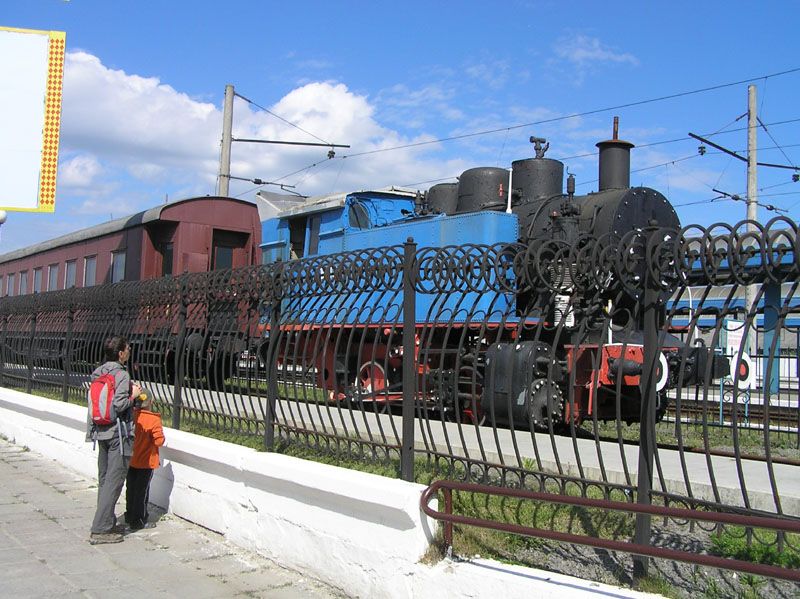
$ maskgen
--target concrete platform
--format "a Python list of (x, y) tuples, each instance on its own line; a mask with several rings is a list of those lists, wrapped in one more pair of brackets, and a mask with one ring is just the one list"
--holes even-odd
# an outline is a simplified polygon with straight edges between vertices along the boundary
[[(208, 598), (231, 597), (290, 599), (312, 598), (327, 599), (346, 597), (338, 591), (225, 541), (224, 537), (169, 514), (152, 514), (151, 519), (158, 517), (156, 528), (128, 533), (122, 543), (92, 546), (88, 543), (89, 527), (96, 503), (96, 483), (66, 469), (57, 462), (0, 439), (0, 587), (5, 597), (111, 598), (154, 597)], [(124, 510), (124, 497), (117, 508), (118, 515)]]

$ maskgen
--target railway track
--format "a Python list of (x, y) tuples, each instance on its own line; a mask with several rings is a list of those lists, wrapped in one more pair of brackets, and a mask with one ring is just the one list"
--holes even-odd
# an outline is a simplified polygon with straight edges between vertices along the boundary
[(707, 423), (711, 425), (732, 426), (755, 428), (763, 428), (767, 425), (770, 430), (797, 431), (800, 427), (800, 412), (797, 407), (766, 405), (759, 403), (739, 403), (735, 404), (725, 401), (721, 402), (713, 400), (684, 400), (681, 403), (679, 414), (674, 404), (668, 408), (666, 415), (669, 419), (685, 422)]

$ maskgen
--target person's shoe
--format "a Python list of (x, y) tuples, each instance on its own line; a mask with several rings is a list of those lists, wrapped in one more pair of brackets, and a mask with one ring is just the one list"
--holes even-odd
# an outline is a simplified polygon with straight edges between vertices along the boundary
[(148, 522), (144, 522), (144, 523), (133, 525), (131, 526), (131, 530), (134, 531), (145, 529), (151, 529), (156, 527), (155, 523)]
[(118, 543), (123, 541), (123, 535), (119, 533), (115, 532), (109, 532), (107, 533), (91, 533), (90, 536), (89, 543), (93, 545), (102, 544)]
[(111, 532), (114, 533), (124, 534), (130, 530), (130, 526), (127, 524), (118, 523), (113, 527)]

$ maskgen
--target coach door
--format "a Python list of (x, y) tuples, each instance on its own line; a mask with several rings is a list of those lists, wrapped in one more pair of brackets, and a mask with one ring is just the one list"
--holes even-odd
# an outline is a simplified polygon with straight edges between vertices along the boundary
[(211, 264), (211, 270), (221, 270), (245, 266), (248, 264), (246, 247), (249, 239), (249, 234), (230, 231), (217, 230), (215, 229), (213, 233)]

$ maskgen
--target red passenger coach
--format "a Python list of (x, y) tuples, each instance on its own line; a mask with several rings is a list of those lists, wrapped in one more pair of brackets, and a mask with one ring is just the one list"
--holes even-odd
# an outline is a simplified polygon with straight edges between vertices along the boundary
[(258, 255), (261, 238), (261, 226), (256, 205), (248, 202), (231, 198), (206, 196), (164, 204), (124, 218), (114, 220), (15, 251), (0, 255), (0, 295), (18, 295), (108, 283), (156, 278), (167, 275), (240, 267), (259, 263)]

